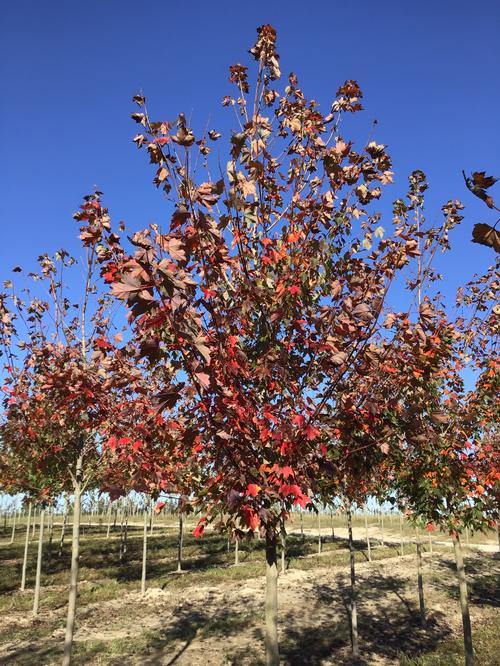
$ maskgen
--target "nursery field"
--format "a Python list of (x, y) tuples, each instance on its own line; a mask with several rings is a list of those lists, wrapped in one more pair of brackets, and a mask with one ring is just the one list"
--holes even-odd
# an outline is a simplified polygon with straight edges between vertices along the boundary
[[(176, 573), (178, 553), (178, 525), (174, 517), (159, 518), (148, 538), (147, 593), (141, 594), (143, 530), (141, 522), (130, 517), (125, 550), (119, 523), (106, 536), (106, 522), (85, 518), (81, 551), (77, 630), (73, 658), (75, 664), (175, 664), (185, 666), (204, 664), (264, 664), (264, 542), (256, 538), (239, 544), (236, 566), (234, 544), (209, 531), (201, 540), (191, 536), (192, 520), (185, 528), (181, 573)], [(279, 577), (279, 633), (282, 664), (359, 664), (421, 666), (463, 664), (461, 620), (453, 554), (445, 538), (434, 534), (431, 541), (422, 533), (424, 552), (423, 572), (427, 619), (425, 627), (420, 624), (414, 532), (410, 526), (386, 518), (382, 537), (380, 519), (371, 518), (368, 527), (371, 538), (371, 562), (368, 558), (363, 517), (357, 516), (354, 522), (361, 660), (351, 661), (348, 616), (349, 594), (349, 554), (342, 518), (321, 516), (321, 554), (319, 550), (317, 517), (307, 514), (302, 521), (295, 517), (286, 540), (285, 572)], [(25, 532), (20, 524), (12, 544), (6, 533), (0, 545), (0, 664), (60, 664), (66, 614), (70, 545), (66, 542), (59, 557), (60, 516), (54, 518), (52, 543), (44, 542), (40, 605), (36, 618), (32, 613), (38, 535), (29, 544), (26, 591), (19, 591)], [(465, 549), (477, 665), (492, 666), (500, 662), (500, 562), (495, 534), (470, 536), (470, 549)], [(406, 535), (401, 557), (400, 532)]]

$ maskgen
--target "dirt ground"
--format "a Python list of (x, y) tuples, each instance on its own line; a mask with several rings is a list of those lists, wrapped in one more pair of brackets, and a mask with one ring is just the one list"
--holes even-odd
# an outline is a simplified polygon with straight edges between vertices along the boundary
[[(264, 579), (259, 577), (237, 582), (220, 581), (216, 586), (191, 586), (188, 574), (183, 574), (186, 586), (177, 589), (150, 588), (144, 597), (135, 592), (79, 608), (76, 638), (75, 663), (88, 664), (172, 665), (181, 666), (257, 665), (263, 663), (263, 623)], [(424, 629), (419, 622), (415, 559), (412, 555), (357, 565), (359, 630), (362, 658), (356, 664), (384, 666), (401, 664), (402, 654), (410, 656), (429, 651), (443, 641), (460, 635), (461, 621), (451, 552), (425, 556), (424, 573), (428, 622)], [(349, 594), (349, 570), (343, 566), (325, 568), (319, 567), (308, 571), (292, 569), (279, 578), (279, 635), (283, 663), (297, 666), (350, 664), (348, 612)], [(39, 666), (60, 663), (59, 649), (63, 639), (65, 607), (63, 603), (60, 608), (48, 612), (39, 620), (33, 620), (28, 612), (12, 613), (2, 619), (2, 633), (8, 632), (10, 639), (0, 646), (0, 664), (35, 664)], [(500, 605), (500, 559), (487, 553), (471, 552), (466, 559), (471, 595), (471, 612), (474, 629), (497, 612)], [(39, 628), (38, 638), (23, 636), (23, 631), (33, 627), (34, 622)]]

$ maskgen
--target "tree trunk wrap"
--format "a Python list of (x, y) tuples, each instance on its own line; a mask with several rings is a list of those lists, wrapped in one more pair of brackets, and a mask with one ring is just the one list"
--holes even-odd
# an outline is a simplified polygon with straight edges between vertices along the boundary
[(43, 508), (40, 512), (40, 518), (38, 544), (35, 586), (33, 608), (33, 614), (34, 616), (38, 615), (40, 594), (41, 576), (41, 571), (43, 552), (43, 543), (44, 521), (45, 510)]
[(65, 506), (65, 510), (62, 527), (61, 528), (61, 534), (60, 541), (58, 557), (62, 556), (65, 534), (68, 520), (69, 512), (69, 502), (66, 498)]
[(416, 546), (417, 568), (417, 573), (418, 589), (419, 599), (420, 621), (422, 627), (424, 627), (426, 623), (426, 616), (425, 601), (423, 583), (422, 558), (421, 545), (420, 535), (417, 529), (416, 532)]
[(80, 456), (77, 462), (74, 487), (74, 505), (72, 535), (71, 560), (70, 585), (68, 603), (66, 629), (64, 645), (63, 666), (69, 666), (71, 661), (71, 656), (75, 626), (76, 616), (76, 608), (78, 584), (80, 545), (81, 496), (82, 480), (83, 460)]
[(365, 527), (365, 531), (367, 546), (368, 555), (368, 559), (371, 563), (371, 546), (369, 534), (368, 525), (367, 514), (365, 513), (364, 517)]
[(30, 523), (32, 507), (31, 501), (28, 506), (28, 509), (25, 542), (23, 560), (22, 570), (22, 574), (20, 590), (25, 591), (26, 579), (27, 560), (29, 543), (30, 531)]
[(266, 561), (266, 585), (265, 608), (265, 636), (266, 666), (279, 666), (280, 661), (277, 626), (278, 614), (278, 579), (277, 558), (276, 535), (275, 533), (266, 532), (266, 547), (265, 551)]
[(457, 533), (453, 533), (452, 538), (454, 550), (459, 588), (463, 627), (465, 666), (473, 666), (474, 662), (474, 657), (471, 625), (468, 600), (467, 584), (462, 550), (459, 537)]
[(351, 633), (352, 655), (355, 659), (359, 657), (359, 646), (357, 620), (356, 578), (355, 577), (355, 555), (352, 528), (352, 514), (350, 505), (347, 511), (348, 531), (349, 550), (350, 560), (350, 590), (351, 602), (350, 606), (351, 624)]
[(108, 513), (108, 519), (106, 535), (106, 540), (109, 540), (111, 527), (112, 509), (111, 503), (109, 504)]
[(318, 512), (318, 554), (321, 554), (322, 550), (322, 546), (321, 527), (321, 515), (319, 511)]
[(141, 585), (141, 593), (145, 595), (146, 589), (146, 578), (147, 556), (147, 549), (148, 527), (148, 511), (146, 507), (144, 510), (144, 518), (143, 541), (143, 553), (142, 562)]
[(183, 546), (184, 522), (183, 513), (179, 513), (179, 523), (178, 546), (177, 569), (178, 573), (182, 571)]

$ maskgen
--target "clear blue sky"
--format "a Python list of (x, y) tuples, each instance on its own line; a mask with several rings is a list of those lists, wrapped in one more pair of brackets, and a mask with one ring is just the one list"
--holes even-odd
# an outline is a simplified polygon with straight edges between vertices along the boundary
[[(144, 153), (139, 153), (131, 141), (137, 126), (130, 120), (131, 96), (142, 89), (148, 99), (151, 114), (158, 119), (174, 119), (180, 110), (192, 116), (194, 126), (204, 126), (210, 116), (210, 126), (226, 128), (232, 117), (220, 105), (221, 97), (231, 90), (227, 78), (228, 64), (245, 61), (258, 24), (271, 23), (278, 29), (282, 72), (295, 71), (305, 92), (327, 105), (344, 79), (357, 79), (365, 93), (365, 110), (356, 127), (360, 138), (367, 136), (372, 119), (380, 122), (374, 138), (388, 145), (395, 164), (396, 182), (388, 196), (392, 199), (405, 192), (407, 174), (415, 167), (427, 172), (431, 185), (427, 213), (434, 218), (447, 198), (461, 198), (466, 204), (466, 218), (457, 234), (452, 261), (447, 261), (449, 287), (485, 268), (493, 258), (493, 250), (469, 243), (473, 222), (493, 220), (485, 206), (465, 190), (460, 170), (481, 169), (500, 177), (500, 3), (496, 0), (473, 2), (461, 0), (322, 2), (275, 1), (147, 2), (124, 0), (19, 0), (3, 3), (0, 32), (2, 94), (1, 117), (0, 278), (4, 279), (16, 263), (27, 267), (39, 253), (63, 247), (77, 252), (76, 225), (71, 218), (83, 195), (96, 186), (103, 190), (114, 220), (124, 219), (132, 230), (165, 218), (166, 206), (151, 183), (152, 175)], [(500, 200), (500, 182), (492, 192)]]

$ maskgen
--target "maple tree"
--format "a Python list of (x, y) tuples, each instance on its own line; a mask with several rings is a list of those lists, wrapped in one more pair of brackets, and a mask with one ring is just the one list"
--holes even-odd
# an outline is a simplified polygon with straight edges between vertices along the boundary
[[(473, 664), (473, 652), (465, 573), (459, 535), (464, 528), (480, 530), (490, 526), (492, 517), (498, 517), (498, 505), (493, 501), (498, 469), (494, 462), (498, 457), (499, 443), (496, 431), (499, 413), (498, 384), (498, 262), (496, 267), (490, 267), (486, 273), (459, 290), (457, 305), (464, 310), (451, 322), (443, 310), (434, 309), (433, 336), (440, 340), (440, 352), (434, 355), (424, 379), (402, 393), (404, 403), (400, 415), (400, 426), (404, 442), (397, 455), (395, 487), (399, 501), (410, 509), (413, 515), (450, 533), (454, 543), (463, 619), (466, 664)], [(472, 367), (478, 374), (473, 388), (466, 390), (464, 383), (464, 370)], [(413, 355), (407, 358), (409, 371), (415, 359)]]
[[(394, 175), (386, 147), (371, 139), (361, 144), (343, 135), (350, 114), (361, 111), (362, 92), (354, 80), (341, 85), (326, 115), (304, 94), (294, 73), (282, 88), (275, 29), (263, 24), (250, 51), (258, 66), (253, 86), (243, 64), (231, 65), (228, 78), (237, 91), (223, 98), (223, 106), (235, 112), (237, 127), (229, 138), (225, 156), (221, 134), (214, 129), (197, 134), (181, 112), (175, 121), (152, 121), (143, 94), (133, 98), (140, 109), (131, 115), (140, 128), (134, 142), (146, 151), (155, 170), (154, 183), (163, 192), (171, 212), (168, 229), (156, 224), (125, 237), (123, 224), (114, 231), (99, 191), (87, 197), (76, 216), (86, 254), (82, 304), (75, 306), (63, 274), (75, 261), (64, 252), (39, 258), (41, 272), (30, 277), (46, 287), (50, 300), (31, 295), (24, 302), (8, 280), (0, 300), (0, 338), (7, 371), (0, 451), (3, 488), (47, 502), (67, 491), (74, 494), (72, 569), (64, 663), (70, 663), (76, 608), (81, 494), (90, 485), (117, 498), (133, 489), (156, 501), (167, 492), (180, 498), (179, 568), (184, 511), (201, 514), (193, 535), (200, 538), (209, 523), (238, 540), (259, 533), (266, 541), (266, 663), (279, 664), (277, 632), (277, 544), (284, 541), (289, 512), (345, 499), (349, 517), (352, 592), (351, 619), (353, 655), (358, 656), (351, 506), (364, 504), (368, 496), (394, 499), (417, 516), (457, 533), (465, 524), (478, 529), (498, 517), (499, 506), (497, 309), (498, 279), (493, 268), (460, 294), (461, 303), (473, 308), (473, 315), (451, 321), (431, 287), (439, 278), (432, 265), (436, 252), (449, 249), (449, 233), (461, 220), (459, 201), (445, 203), (443, 224), (428, 227), (423, 214), (426, 179), (421, 170), (411, 173), (407, 197), (394, 201), (392, 215), (383, 221), (376, 204)], [(110, 305), (115, 298), (127, 305), (127, 341), (113, 331)], [(477, 171), (465, 184), (491, 208), (495, 205), (486, 191), (496, 181)], [(472, 363), (479, 374), (474, 390), (465, 391), (462, 371)], [(145, 586), (147, 516), (145, 512), (142, 590)], [(398, 309), (390, 302), (393, 289), (398, 289)]]
[[(388, 290), (420, 255), (420, 245), (447, 246), (447, 233), (460, 219), (458, 202), (448, 202), (442, 227), (424, 232), (408, 214), (414, 203), (397, 200), (389, 230), (382, 227), (374, 205), (392, 179), (391, 162), (384, 145), (371, 141), (361, 149), (341, 135), (341, 122), (361, 108), (361, 90), (354, 80), (341, 85), (328, 113), (322, 114), (315, 99), (306, 99), (293, 73), (283, 91), (274, 88), (280, 76), (275, 30), (269, 25), (259, 27), (257, 40), (250, 52), (257, 62), (257, 76), (252, 92), (245, 65), (230, 66), (230, 79), (237, 93), (224, 97), (223, 106), (235, 109), (238, 127), (232, 134), (225, 166), (210, 156), (221, 134), (213, 129), (197, 137), (182, 113), (175, 121), (151, 121), (143, 95), (134, 98), (140, 109), (131, 116), (141, 127), (134, 140), (139, 148), (145, 148), (155, 169), (154, 182), (173, 207), (168, 230), (155, 224), (128, 237), (132, 248), (114, 234), (100, 257), (104, 276), (115, 296), (126, 303), (139, 355), (148, 359), (164, 383), (156, 398), (179, 436), (165, 446), (186, 460), (194, 506), (205, 511), (194, 533), (201, 536), (208, 522), (241, 536), (261, 530), (266, 539), (267, 585), (266, 614), (266, 647), (268, 663), (278, 663), (277, 627), (276, 546), (283, 519), (294, 506), (307, 507), (316, 489), (317, 469), (338, 447), (327, 421), (356, 408), (349, 405), (349, 387), (361, 386), (360, 377), (390, 375), (396, 370), (384, 358), (396, 356), (394, 344), (406, 326), (406, 316), (386, 312)], [(421, 171), (412, 176), (414, 200), (422, 184)], [(385, 419), (373, 413), (375, 424)], [(414, 280), (409, 291), (419, 288)]]
[(7, 293), (0, 297), (0, 335), (7, 374), (4, 384), (4, 417), (1, 427), (1, 459), (8, 472), (4, 482), (45, 502), (54, 500), (61, 492), (71, 491), (74, 496), (71, 572), (64, 663), (70, 662), (76, 612), (81, 495), (91, 485), (98, 487), (105, 474), (102, 440), (110, 419), (119, 423), (118, 399), (124, 386), (131, 387), (137, 376), (135, 366), (107, 339), (112, 326), (109, 312), (110, 298), (98, 290), (96, 285), (99, 245), (109, 229), (109, 218), (95, 196), (87, 197), (76, 218), (83, 223), (80, 236), (86, 249), (84, 282), (76, 297), (72, 296), (73, 285), (67, 273), (76, 263), (64, 250), (57, 252), (54, 258), (44, 255), (39, 256), (39, 272), (29, 274), (36, 289), (26, 287), (18, 293), (11, 279), (4, 283)]

